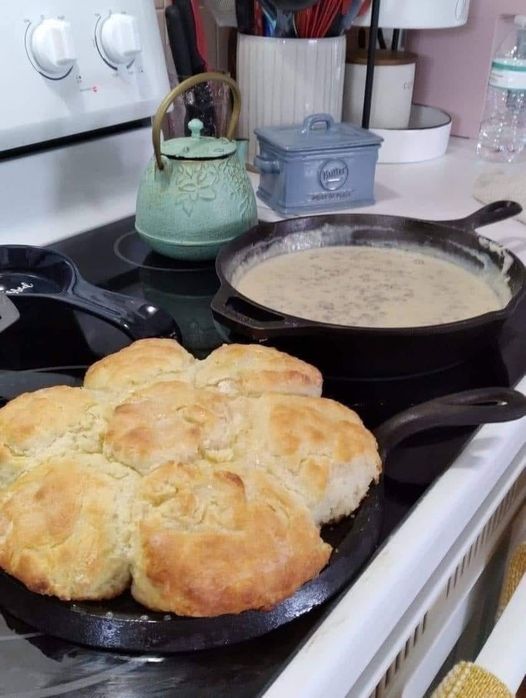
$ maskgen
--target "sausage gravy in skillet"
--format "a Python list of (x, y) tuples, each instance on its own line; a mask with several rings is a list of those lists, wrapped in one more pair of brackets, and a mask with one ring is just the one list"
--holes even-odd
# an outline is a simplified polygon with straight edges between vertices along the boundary
[(434, 325), (459, 321), (503, 308), (508, 301), (485, 280), (461, 265), (432, 255), (410, 250), (356, 245), (322, 247), (279, 255), (265, 260), (249, 269), (240, 277), (235, 285), (242, 294), (261, 305), (298, 317), (332, 324), (389, 328)]

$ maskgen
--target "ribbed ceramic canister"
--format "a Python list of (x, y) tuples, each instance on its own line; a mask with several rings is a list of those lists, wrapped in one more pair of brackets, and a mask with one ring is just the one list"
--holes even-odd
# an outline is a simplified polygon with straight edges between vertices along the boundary
[(345, 66), (346, 36), (318, 39), (286, 39), (252, 36), (240, 34), (238, 40), (237, 67), (237, 78), (242, 97), (242, 107), (239, 125), (239, 136), (249, 138), (249, 161), (253, 161), (257, 148), (257, 140), (254, 135), (254, 129), (263, 126), (275, 126), (302, 123), (307, 116), (316, 113), (330, 114), (336, 121), (341, 121)]
[[(369, 128), (407, 129), (409, 124), (415, 73), (416, 55), (409, 52), (399, 51), (378, 50), (376, 57)], [(346, 66), (343, 105), (343, 120), (361, 125), (363, 109), (367, 69), (367, 50), (362, 50), (351, 51), (347, 58), (348, 62)]]

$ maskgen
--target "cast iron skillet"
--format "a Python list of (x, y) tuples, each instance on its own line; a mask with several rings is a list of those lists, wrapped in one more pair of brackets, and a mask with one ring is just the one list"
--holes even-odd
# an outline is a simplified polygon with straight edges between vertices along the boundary
[[(132, 600), (128, 593), (112, 601), (97, 603), (67, 603), (30, 592), (20, 582), (0, 571), (0, 603), (11, 615), (43, 632), (77, 643), (114, 650), (171, 652), (197, 650), (230, 644), (262, 635), (306, 613), (327, 600), (349, 584), (372, 555), (377, 547), (382, 519), (383, 499), (382, 480), (373, 486), (353, 517), (348, 517), (337, 525), (324, 527), (321, 534), (335, 549), (328, 565), (317, 578), (307, 583), (292, 596), (270, 611), (250, 611), (235, 615), (226, 615), (214, 618), (186, 618), (150, 612)], [(376, 432), (382, 459), (384, 463), (390, 450), (407, 437), (432, 427), (470, 425), (514, 420), (526, 415), (526, 399), (521, 393), (505, 388), (485, 388), (453, 394), (429, 401), (399, 414), (381, 425)]]
[[(502, 220), (518, 214), (522, 210), (519, 204), (509, 201), (499, 201), (484, 207), (464, 219), (436, 222), (393, 216), (366, 214), (342, 214), (291, 219), (271, 224), (260, 224), (226, 245), (217, 258), (216, 269), (222, 285), (212, 302), (212, 311), (218, 323), (227, 328), (229, 340), (267, 343), (300, 357), (317, 366), (326, 375), (361, 377), (394, 377), (436, 370), (461, 362), (487, 341), (495, 339), (505, 321), (515, 310), (526, 291), (526, 268), (514, 254), (496, 243), (475, 233), (475, 228)], [(235, 276), (243, 265), (248, 268), (268, 257), (320, 246), (349, 245), (393, 245), (418, 247), (446, 252), (452, 259), (470, 265), (475, 272), (493, 264), (509, 285), (512, 297), (504, 309), (461, 321), (436, 326), (396, 328), (367, 328), (352, 326), (341, 326), (302, 319), (272, 310), (245, 297), (234, 288)], [(330, 224), (330, 230), (323, 230), (324, 224)]]
[(4, 291), (23, 314), (25, 306), (34, 303), (34, 299), (41, 298), (57, 299), (73, 307), (104, 319), (134, 339), (156, 336), (179, 338), (179, 330), (169, 314), (143, 300), (119, 294), (91, 285), (81, 277), (74, 263), (66, 256), (48, 249), (21, 245), (2, 245), (0, 249), (0, 291)]

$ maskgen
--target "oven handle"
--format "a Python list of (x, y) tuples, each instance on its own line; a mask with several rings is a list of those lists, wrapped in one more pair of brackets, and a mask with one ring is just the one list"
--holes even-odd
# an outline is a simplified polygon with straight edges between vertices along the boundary
[(511, 693), (515, 695), (526, 673), (526, 624), (523, 620), (526, 616), (526, 575), (523, 575), (521, 580), (507, 605), (478, 656), (475, 663), (489, 671), (508, 687)]
[(523, 576), (508, 604), (474, 663), (463, 661), (454, 666), (442, 681), (433, 695), (448, 698), (467, 695), (502, 696), (514, 697), (523, 680), (526, 669), (526, 626), (524, 619), (526, 612), (526, 576)]

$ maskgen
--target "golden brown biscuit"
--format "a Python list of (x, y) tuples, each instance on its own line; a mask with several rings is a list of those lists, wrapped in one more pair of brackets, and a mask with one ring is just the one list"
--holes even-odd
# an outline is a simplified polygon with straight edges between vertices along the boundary
[(105, 426), (106, 410), (87, 389), (64, 386), (55, 386), (20, 395), (0, 409), (0, 486), (6, 485), (26, 469), (34, 466), (51, 455), (64, 455), (72, 451), (95, 452), (101, 450), (102, 434)]
[(196, 370), (195, 383), (197, 387), (214, 387), (227, 394), (252, 395), (259, 395), (263, 393), (277, 393), (320, 396), (322, 389), (322, 376), (316, 368), (296, 358), (272, 348), (255, 345), (230, 344), (221, 346), (210, 354), (204, 361), (200, 362)]
[(102, 359), (91, 366), (87, 371), (84, 382), (84, 386), (94, 390), (118, 393), (136, 389), (149, 384), (163, 380), (173, 380), (192, 381), (192, 370), (197, 360), (190, 354), (175, 340), (164, 338), (150, 338), (136, 341), (123, 349)]
[(206, 464), (183, 465), (169, 462), (143, 478), (139, 486), (137, 512), (138, 526), (134, 533), (132, 573), (133, 578), (132, 593), (137, 600), (150, 608), (190, 616), (213, 616), (253, 609), (268, 609), (291, 594), (306, 581), (316, 576), (326, 564), (330, 555), (330, 546), (323, 542), (305, 507), (262, 472), (236, 469), (212, 469)]
[(138, 476), (128, 468), (109, 463), (100, 455), (78, 455), (69, 457), (51, 459), (28, 472), (3, 491), (0, 497), (0, 567), (23, 582), (31, 590), (42, 594), (53, 595), (65, 600), (100, 599), (115, 597), (129, 585), (129, 545), (131, 514), (131, 502)]
[(251, 427), (241, 432), (236, 452), (239, 458), (247, 457), (247, 463), (253, 462), (279, 479), (283, 486), (301, 496), (317, 524), (333, 521), (349, 514), (357, 508), (373, 480), (378, 482), (381, 466), (375, 438), (363, 425), (355, 412), (330, 399), (296, 396), (266, 395), (251, 401), (247, 417)]
[(212, 616), (274, 606), (318, 573), (328, 561), (331, 548), (320, 539), (317, 525), (340, 518), (356, 509), (372, 481), (379, 478), (380, 464), (375, 440), (354, 412), (333, 401), (320, 398), (321, 376), (315, 368), (276, 350), (258, 346), (224, 346), (199, 363), (172, 339), (141, 340), (95, 364), (87, 373), (84, 388), (55, 387), (18, 397), (0, 411), (0, 566), (38, 593), (58, 595), (61, 599), (103, 599), (117, 595), (128, 585), (133, 564), (134, 596), (150, 608), (192, 616)]
[(108, 458), (116, 459), (143, 474), (167, 461), (191, 462), (201, 457), (219, 461), (231, 460), (233, 443), (241, 423), (241, 416), (233, 410), (231, 400), (217, 391), (198, 390), (188, 384), (173, 381), (155, 384), (134, 394), (125, 402), (117, 407), (108, 424), (103, 451)]

